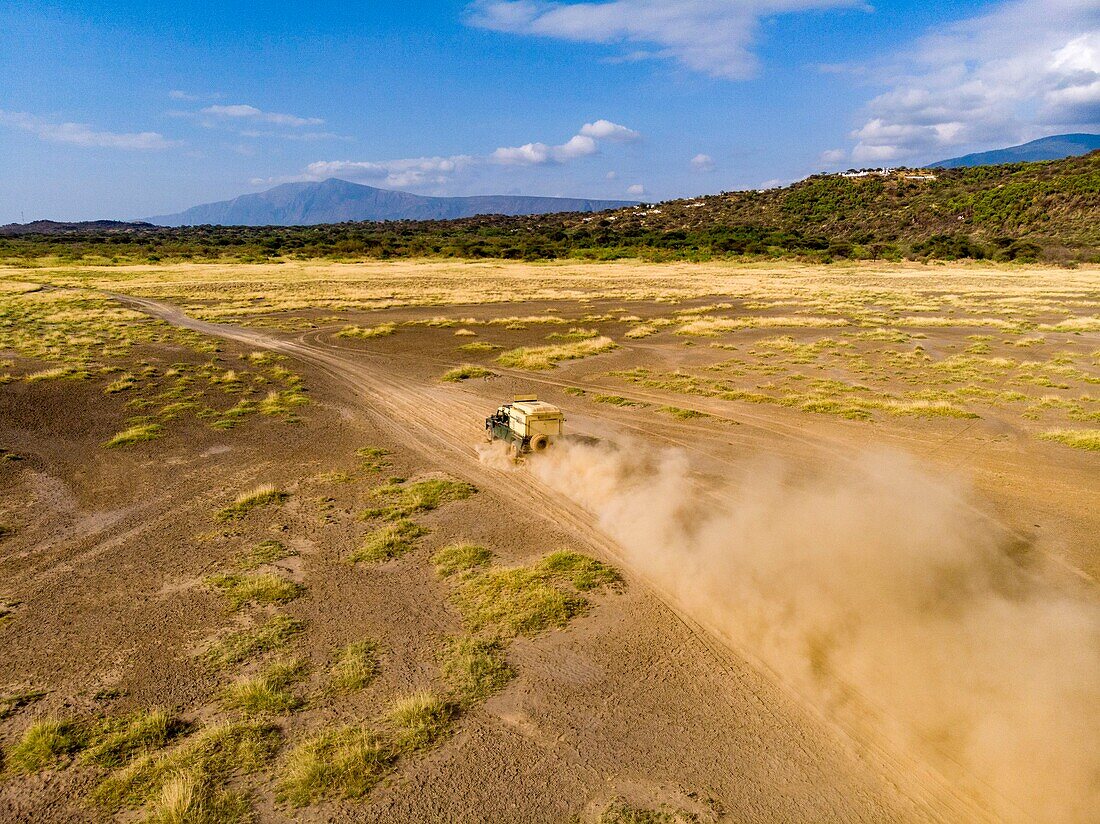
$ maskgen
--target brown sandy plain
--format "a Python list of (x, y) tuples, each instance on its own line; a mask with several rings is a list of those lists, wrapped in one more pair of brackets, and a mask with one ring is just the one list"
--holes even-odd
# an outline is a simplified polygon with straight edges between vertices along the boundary
[[(1100, 570), (1100, 271), (1025, 267), (437, 263), (293, 264), (9, 269), (0, 274), (0, 821), (548, 821), (560, 822), (1089, 821), (1100, 804), (1100, 619), (1094, 582)], [(573, 438), (516, 466), (481, 438), (483, 417), (515, 393), (532, 391), (565, 409)]]

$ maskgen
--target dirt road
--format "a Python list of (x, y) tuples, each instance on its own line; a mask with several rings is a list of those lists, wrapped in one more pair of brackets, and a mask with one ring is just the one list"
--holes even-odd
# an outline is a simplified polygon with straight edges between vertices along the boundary
[[(474, 393), (425, 384), (402, 374), (391, 359), (342, 348), (315, 331), (288, 340), (252, 330), (194, 320), (169, 304), (116, 294), (121, 302), (171, 323), (202, 333), (283, 354), (315, 366), (346, 388), (349, 400), (377, 426), (388, 429), (441, 468), (490, 490), (519, 510), (568, 529), (582, 546), (628, 570), (631, 582), (647, 587), (655, 601), (659, 600), (706, 648), (730, 690), (713, 696), (715, 725), (736, 724), (747, 714), (770, 716), (772, 726), (787, 726), (782, 736), (802, 739), (807, 757), (821, 763), (839, 789), (847, 785), (852, 775), (870, 768), (906, 799), (904, 816), (943, 821), (995, 820), (968, 794), (929, 765), (902, 752), (879, 730), (848, 717), (843, 725), (778, 677), (750, 650), (732, 646), (728, 635), (700, 620), (678, 597), (632, 564), (629, 554), (598, 527), (593, 515), (526, 472), (519, 483), (515, 472), (480, 461), (474, 447), (480, 437), (480, 422), (487, 404)], [(690, 450), (713, 469), (721, 464), (720, 444), (713, 432), (687, 423), (655, 430), (627, 433)], [(771, 428), (803, 449), (836, 452), (838, 445), (759, 415), (741, 425)], [(854, 818), (858, 813), (837, 808), (836, 818)], [(888, 819), (898, 814), (884, 809), (879, 812)]]

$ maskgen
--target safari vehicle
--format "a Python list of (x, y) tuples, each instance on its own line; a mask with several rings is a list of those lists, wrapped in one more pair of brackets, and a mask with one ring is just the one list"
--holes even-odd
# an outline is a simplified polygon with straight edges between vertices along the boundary
[(505, 441), (514, 457), (533, 452), (541, 452), (564, 434), (564, 416), (560, 409), (553, 405), (537, 399), (536, 395), (516, 395), (512, 403), (500, 406), (495, 413), (486, 419), (485, 426), (487, 441)]

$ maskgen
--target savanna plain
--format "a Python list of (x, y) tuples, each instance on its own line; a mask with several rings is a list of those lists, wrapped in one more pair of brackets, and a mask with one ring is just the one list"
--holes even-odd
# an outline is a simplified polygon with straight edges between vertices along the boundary
[[(0, 273), (0, 821), (365, 821), (470, 822), (1089, 821), (1100, 806), (1100, 617), (1095, 586), (1100, 567), (1100, 270), (1016, 265), (407, 262), (11, 267)], [(483, 419), (500, 404), (531, 391), (565, 410), (569, 438), (517, 464), (483, 437)]]

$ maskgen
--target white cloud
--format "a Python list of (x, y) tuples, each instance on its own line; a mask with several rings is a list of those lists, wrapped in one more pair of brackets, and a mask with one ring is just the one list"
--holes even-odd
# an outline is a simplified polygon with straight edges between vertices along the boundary
[(606, 173), (605, 179), (609, 181), (613, 181), (617, 180), (619, 176), (617, 172), (612, 170)]
[(1005, 145), (1060, 131), (1093, 130), (1100, 121), (1100, 5), (1088, 0), (1012, 0), (981, 16), (963, 20), (918, 40), (894, 65), (882, 67), (878, 73), (887, 77), (892, 87), (868, 103), (868, 120), (851, 134), (856, 143), (851, 156), (857, 164), (939, 159), (932, 157), (956, 148)]
[(555, 2), (551, 0), (479, 0), (468, 7), (467, 20), (471, 25), (496, 31), (599, 44), (643, 44), (643, 49), (632, 48), (619, 58), (628, 60), (654, 58), (672, 59), (692, 70), (722, 79), (743, 79), (756, 73), (757, 61), (751, 50), (762, 17), (815, 9), (866, 7), (864, 0), (621, 0), (573, 2)]
[(698, 172), (707, 173), (714, 171), (716, 167), (714, 159), (709, 155), (700, 153), (693, 157), (690, 162), (693, 169)]
[(565, 143), (557, 146), (550, 146), (541, 142), (525, 144), (517, 147), (502, 147), (495, 150), (491, 156), (492, 161), (500, 165), (513, 166), (533, 166), (567, 162), (574, 159), (590, 156), (598, 152), (598, 145), (595, 139), (586, 135), (578, 134)]
[(171, 90), (168, 94), (170, 99), (182, 101), (196, 101), (201, 99), (201, 96), (194, 95), (181, 90)]
[(129, 150), (153, 150), (164, 149), (179, 145), (179, 141), (173, 141), (156, 132), (122, 133), (96, 130), (85, 124), (71, 122), (53, 123), (23, 112), (9, 112), (0, 110), (0, 124), (18, 128), (36, 135), (43, 140), (85, 147), (106, 148)]
[(837, 148), (835, 149), (829, 149), (822, 152), (819, 159), (821, 163), (830, 166), (834, 166), (843, 162), (847, 156), (847, 151)]
[(446, 183), (456, 174), (476, 163), (477, 159), (471, 156), (462, 155), (449, 157), (425, 157), (380, 161), (319, 161), (309, 164), (307, 171), (310, 179), (317, 180), (334, 177), (376, 182), (385, 186), (400, 188), (413, 188)]
[(253, 106), (244, 104), (235, 104), (231, 105), (213, 105), (203, 108), (200, 113), (211, 117), (267, 123), (278, 125), (295, 127), (323, 125), (324, 120), (319, 118), (306, 118), (284, 113), (265, 112)]
[[(465, 172), (480, 167), (538, 167), (562, 164), (598, 154), (601, 140), (620, 142), (641, 138), (637, 132), (604, 119), (592, 124), (585, 124), (581, 131), (562, 144), (552, 145), (541, 142), (533, 142), (514, 147), (502, 147), (487, 155), (465, 155), (424, 157), (379, 161), (319, 161), (309, 164), (302, 175), (277, 178), (256, 178), (253, 183), (288, 182), (301, 179), (318, 180), (334, 177), (373, 182), (389, 188), (418, 188), (443, 186)], [(593, 134), (584, 134), (585, 129)]]
[(646, 191), (644, 185), (639, 183), (640, 184), (633, 184), (627, 188), (627, 194), (634, 196), (641, 196), (645, 195)]
[(579, 134), (599, 140), (607, 140), (615, 142), (635, 142), (641, 138), (640, 133), (605, 119), (601, 119), (591, 123), (585, 123)]

